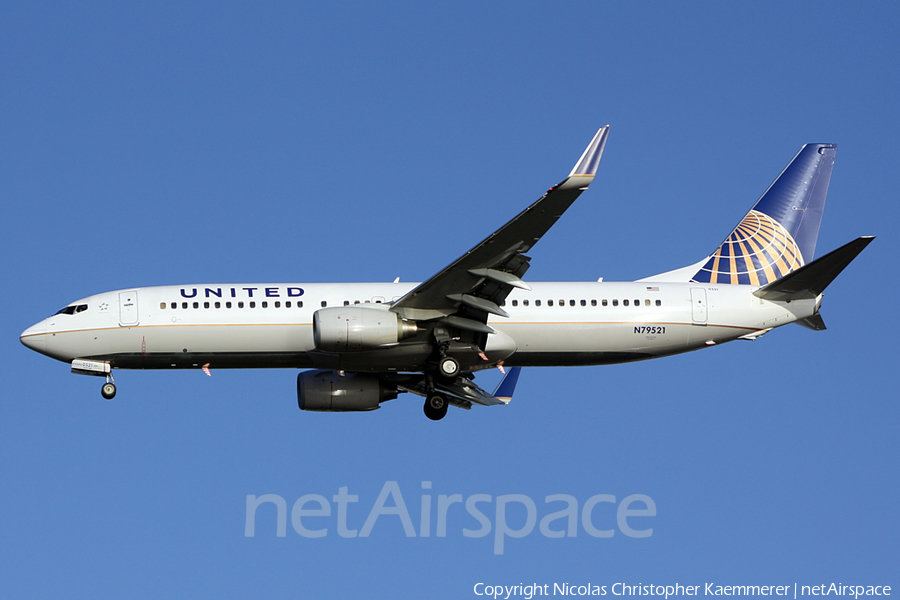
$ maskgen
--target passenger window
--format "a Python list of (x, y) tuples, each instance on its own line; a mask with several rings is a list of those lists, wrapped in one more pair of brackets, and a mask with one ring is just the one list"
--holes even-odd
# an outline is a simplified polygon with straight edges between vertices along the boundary
[(356, 304), (360, 304), (360, 301), (359, 300), (355, 300), (354, 302), (355, 306)]
[(244, 304), (243, 301), (239, 301), (237, 305), (238, 308), (240, 309), (244, 308)]
[(304, 307), (303, 306), (303, 301), (298, 301), (297, 303), (297, 307), (300, 308)]
[(591, 305), (592, 307), (596, 307), (597, 305), (597, 301), (596, 299), (592, 299), (591, 301)]
[(207, 309), (210, 307), (210, 303), (207, 301), (205, 301), (204, 304), (204, 308)]
[(529, 306), (529, 301), (528, 299), (524, 299), (523, 302), (523, 306)]
[(199, 302), (196, 302), (196, 301), (192, 303), (192, 305), (194, 309), (198, 309), (199, 307)]
[(639, 299), (635, 299), (634, 302), (634, 306), (636, 307), (640, 307), (640, 301)]
[(629, 306), (629, 301), (628, 299), (624, 299), (623, 302), (623, 306)]
[(183, 309), (187, 309), (188, 307), (188, 303), (186, 302), (182, 302), (182, 307)]
[(552, 299), (547, 301), (547, 305), (552, 307), (553, 305), (553, 301)]
[(649, 299), (645, 299), (645, 306), (651, 306), (651, 303)]
[(256, 305), (255, 301), (250, 301), (249, 304), (249, 308), (251, 308), (251, 309), (256, 307)]
[(171, 306), (170, 304), (171, 309), (177, 309), (177, 302), (171, 302)]
[(535, 306), (540, 307), (541, 305), (541, 301), (540, 299), (536, 299), (535, 302)]
[(565, 301), (564, 299), (560, 299), (558, 305), (558, 306), (563, 307), (565, 306)]
[(160, 309), (164, 309), (166, 308), (166, 304), (165, 302), (161, 302), (160, 305)]
[(221, 308), (221, 303), (218, 301), (217, 300), (214, 304), (215, 308), (217, 309)]
[(571, 298), (569, 302), (570, 306), (575, 306), (576, 304), (575, 300)]
[[(518, 306), (518, 301), (516, 300), (512, 300), (512, 306)], [(504, 303), (505, 305), (505, 302)]]
[(586, 306), (586, 300), (582, 299), (580, 301), (580, 305), (582, 306)]
[(321, 307), (323, 307), (323, 308), (327, 306), (327, 302), (323, 300), (322, 302), (321, 300)]
[(602, 299), (601, 303), (604, 307), (608, 306), (608, 301), (606, 299)]
[(232, 307), (232, 302), (228, 301), (227, 301), (225, 305), (227, 309), (231, 309)]
[(617, 300), (619, 299), (613, 299), (612, 302), (612, 306), (618, 306), (619, 301)]
[(281, 302), (279, 301), (275, 301), (274, 303), (274, 307), (276, 308), (280, 308), (281, 306)]
[(285, 307), (290, 309), (292, 304), (291, 301), (286, 301), (285, 303)]
[(350, 303), (349, 300), (345, 300), (343, 303), (344, 306), (349, 306)]
[(261, 304), (262, 309), (263, 308), (267, 308), (268, 306), (268, 305), (267, 301), (263, 301)]
[(661, 306), (661, 300), (657, 299), (656, 302), (656, 306)]

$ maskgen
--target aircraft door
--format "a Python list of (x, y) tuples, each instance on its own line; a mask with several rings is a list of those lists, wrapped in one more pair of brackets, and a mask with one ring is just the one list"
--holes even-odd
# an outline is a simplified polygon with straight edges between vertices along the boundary
[(691, 288), (692, 318), (693, 324), (702, 325), (706, 325), (708, 317), (706, 288)]
[(127, 291), (118, 293), (119, 299), (119, 311), (120, 315), (119, 322), (121, 326), (137, 326), (139, 321), (138, 312), (138, 300), (137, 291)]

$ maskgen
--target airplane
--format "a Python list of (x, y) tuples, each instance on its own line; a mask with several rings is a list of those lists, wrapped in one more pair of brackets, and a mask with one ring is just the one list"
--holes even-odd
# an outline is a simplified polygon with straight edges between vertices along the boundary
[[(794, 322), (817, 332), (826, 328), (819, 311), (825, 288), (875, 237), (866, 235), (813, 260), (837, 145), (814, 142), (803, 147), (715, 251), (695, 264), (631, 282), (524, 282), (531, 258), (526, 255), (594, 179), (608, 138), (609, 125), (599, 129), (567, 177), (526, 209), (424, 283), (329, 283), (198, 284), (133, 288), (102, 293), (78, 300), (22, 332), (20, 341), (30, 349), (70, 364), (73, 373), (106, 377), (100, 393), (109, 400), (116, 395), (113, 369), (191, 369), (278, 368), (309, 369), (298, 374), (297, 389), (299, 409), (314, 411), (371, 411), (405, 391), (425, 398), (424, 412), (430, 420), (442, 420), (450, 405), (462, 408), (509, 404), (522, 367), (599, 365), (644, 360), (701, 349), (740, 339), (753, 341), (775, 328)], [(474, 383), (475, 373), (494, 367), (507, 372), (497, 389), (490, 394)]]

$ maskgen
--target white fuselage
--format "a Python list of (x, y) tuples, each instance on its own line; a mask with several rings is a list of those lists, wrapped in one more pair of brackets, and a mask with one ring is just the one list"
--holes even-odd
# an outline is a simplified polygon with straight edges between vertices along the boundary
[[(344, 283), (336, 284), (211, 284), (139, 288), (101, 293), (71, 304), (85, 308), (51, 316), (22, 333), (25, 345), (61, 361), (84, 359), (107, 362), (114, 368), (198, 368), (208, 363), (213, 368), (316, 367), (382, 371), (416, 369), (424, 358), (381, 361), (372, 357), (391, 355), (378, 349), (357, 361), (328, 357), (316, 352), (312, 328), (313, 315), (319, 308), (358, 305), (384, 310), (415, 287), (416, 283)], [(819, 299), (772, 303), (753, 296), (753, 286), (650, 282), (536, 282), (530, 291), (515, 289), (503, 304), (510, 318), (491, 317), (488, 324), (499, 333), (488, 335), (486, 368), (500, 359), (508, 366), (545, 366), (603, 364), (645, 359), (689, 351), (743, 337), (750, 339), (773, 328), (816, 314)]]

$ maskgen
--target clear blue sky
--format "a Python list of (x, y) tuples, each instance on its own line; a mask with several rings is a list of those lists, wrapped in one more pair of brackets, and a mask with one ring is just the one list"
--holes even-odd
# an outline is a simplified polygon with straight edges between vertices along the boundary
[[(820, 584), (900, 585), (898, 496), (897, 275), (879, 267), (898, 263), (897, 155), (900, 9), (895, 3), (776, 2), (712, 3), (189, 3), (27, 3), (0, 8), (0, 247), (3, 257), (2, 399), (0, 410), (0, 587), (9, 598), (314, 597), (472, 597), (475, 583)], [(403, 396), (371, 414), (313, 414), (297, 410), (294, 371), (119, 372), (117, 399), (102, 401), (98, 379), (72, 375), (68, 367), (21, 347), (19, 332), (75, 299), (113, 288), (199, 282), (421, 281), (440, 269), (563, 178), (599, 125), (613, 125), (599, 174), (591, 188), (532, 252), (531, 280), (631, 280), (698, 261), (718, 245), (804, 142), (835, 142), (839, 147), (818, 249), (819, 255), (865, 233), (878, 238), (827, 291), (822, 311), (829, 330), (818, 334), (792, 325), (761, 338), (656, 361), (608, 367), (525, 369), (511, 406), (451, 412), (440, 424), (425, 420), (418, 397)], [(571, 494), (581, 506), (596, 494), (652, 497), (658, 514), (628, 522), (654, 530), (650, 538), (593, 538), (578, 521), (576, 538), (550, 539), (535, 529), (494, 555), (495, 536), (464, 537), (479, 524), (458, 504), (450, 508), (446, 537), (436, 537), (434, 516), (439, 495), (525, 495), (536, 502), (538, 519), (564, 506), (544, 504), (546, 495)], [(418, 532), (423, 493), (432, 497), (431, 536), (407, 538), (399, 516), (381, 516), (368, 538), (340, 538), (335, 513), (302, 521), (329, 532), (321, 539), (276, 535), (274, 504), (258, 509), (256, 537), (245, 537), (246, 496), (277, 494), (290, 506), (307, 493), (332, 499), (343, 486), (360, 499), (349, 507), (348, 528), (361, 529), (385, 482), (396, 481)], [(615, 505), (601, 502), (592, 513), (597, 529), (616, 527)], [(506, 518), (513, 529), (525, 524), (525, 506), (511, 503)], [(497, 527), (494, 502), (480, 505)]]

